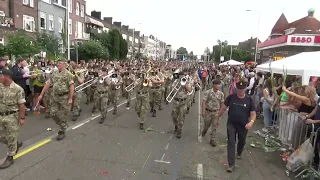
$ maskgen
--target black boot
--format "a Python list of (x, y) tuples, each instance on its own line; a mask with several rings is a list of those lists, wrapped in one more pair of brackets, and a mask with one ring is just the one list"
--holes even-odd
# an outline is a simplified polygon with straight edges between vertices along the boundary
[(152, 117), (156, 117), (156, 110), (154, 109), (152, 113)]
[(23, 143), (24, 142), (19, 142), (18, 140), (17, 144), (17, 148), (16, 153), (18, 153), (19, 149), (22, 147)]
[(162, 106), (160, 104), (159, 109), (160, 110), (162, 110)]
[(72, 120), (72, 121), (76, 121), (78, 117), (77, 115), (73, 115)]
[(152, 107), (151, 105), (150, 112), (151, 113), (153, 113), (154, 109), (153, 105)]
[(0, 169), (5, 169), (9, 167), (14, 163), (13, 156), (7, 156), (6, 160), (0, 165)]
[(82, 110), (83, 109), (80, 109), (78, 115), (76, 116), (80, 117)]
[(48, 113), (46, 113), (45, 117), (46, 119), (51, 118), (50, 114)]
[(212, 147), (216, 147), (216, 144), (214, 140), (211, 140), (210, 143)]
[(104, 118), (102, 118), (99, 120), (99, 124), (103, 124), (104, 122)]
[(206, 135), (207, 131), (203, 130), (202, 133), (202, 137), (204, 137)]
[(117, 113), (117, 109), (114, 109), (113, 111), (113, 115), (116, 115)]
[(93, 115), (96, 111), (96, 108), (94, 106), (92, 109), (92, 113)]
[(176, 137), (179, 139), (181, 138), (182, 134), (181, 130), (178, 130), (177, 133)]
[(65, 132), (64, 131), (60, 131), (59, 130), (58, 135), (56, 138), (58, 141), (63, 140), (65, 137)]
[(175, 133), (177, 133), (177, 129), (178, 129), (177, 125), (175, 125), (174, 132)]
[(193, 103), (195, 103), (195, 99), (193, 99)]
[(144, 128), (144, 124), (142, 123), (140, 123), (140, 130), (143, 130)]

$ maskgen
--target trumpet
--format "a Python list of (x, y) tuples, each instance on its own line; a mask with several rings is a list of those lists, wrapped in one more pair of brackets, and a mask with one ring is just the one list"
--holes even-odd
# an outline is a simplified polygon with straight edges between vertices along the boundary
[[(167, 102), (170, 102), (168, 103), (172, 102), (173, 99), (179, 91), (181, 87), (181, 86), (185, 86), (189, 80), (189, 77), (188, 76), (184, 76), (184, 78), (183, 76), (179, 82), (178, 79), (175, 80), (173, 84), (173, 87), (171, 91), (166, 98)], [(186, 95), (190, 95), (194, 92), (192, 90), (191, 92)]]

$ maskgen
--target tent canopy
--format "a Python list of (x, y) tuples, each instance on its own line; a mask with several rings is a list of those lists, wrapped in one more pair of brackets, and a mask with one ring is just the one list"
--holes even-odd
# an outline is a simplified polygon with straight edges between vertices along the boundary
[(302, 82), (305, 85), (309, 83), (310, 76), (315, 76), (320, 77), (320, 67), (319, 69), (320, 61), (320, 51), (315, 51), (317, 52), (305, 52), (292, 56), (286, 58), (278, 61), (274, 61), (270, 63), (267, 63), (259, 65), (256, 67), (256, 71), (269, 72), (269, 66), (270, 66), (273, 73), (282, 74), (283, 74), (284, 70), (286, 70), (288, 75), (299, 75), (303, 77)]
[(226, 65), (242, 65), (244, 64), (240, 62), (235, 60), (230, 60), (219, 64), (219, 66)]

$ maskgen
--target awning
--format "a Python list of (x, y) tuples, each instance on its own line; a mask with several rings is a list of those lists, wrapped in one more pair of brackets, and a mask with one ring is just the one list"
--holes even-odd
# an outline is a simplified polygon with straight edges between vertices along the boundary
[(92, 18), (88, 16), (85, 17), (85, 22), (88, 23), (93, 24), (97, 26), (104, 27), (104, 24), (98, 20)]

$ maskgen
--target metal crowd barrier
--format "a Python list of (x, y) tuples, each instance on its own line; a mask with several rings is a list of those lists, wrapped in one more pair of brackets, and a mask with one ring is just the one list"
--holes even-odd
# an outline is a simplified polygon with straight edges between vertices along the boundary
[(315, 176), (320, 177), (319, 169), (314, 169), (313, 164), (314, 157), (315, 147), (318, 146), (317, 141), (318, 135), (320, 128), (316, 129), (314, 124), (307, 125), (298, 112), (295, 112), (287, 109), (275, 108), (273, 111), (273, 126), (278, 138), (283, 146), (290, 150), (294, 151), (309, 138), (312, 145), (312, 152), (314, 152), (310, 154), (310, 159), (309, 163), (299, 167), (293, 170), (292, 172), (296, 172), (302, 170), (301, 172), (296, 175), (296, 178), (302, 175), (307, 172), (314, 178)]

